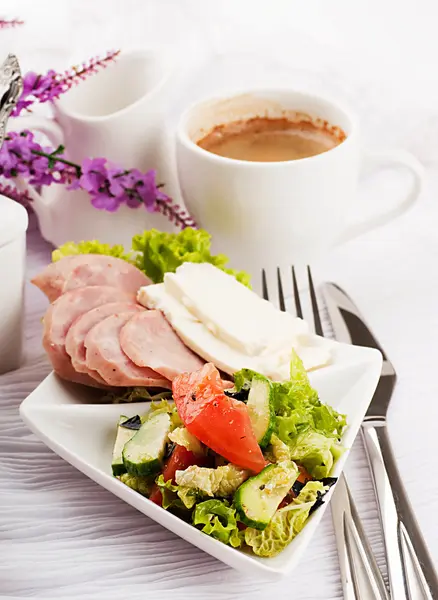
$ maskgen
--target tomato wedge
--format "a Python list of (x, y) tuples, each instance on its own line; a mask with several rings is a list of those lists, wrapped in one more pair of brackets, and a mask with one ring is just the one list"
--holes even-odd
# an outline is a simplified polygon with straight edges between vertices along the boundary
[[(165, 464), (163, 471), (163, 477), (165, 482), (170, 480), (175, 484), (175, 474), (177, 470), (186, 470), (190, 465), (207, 466), (208, 460), (206, 456), (195, 454), (182, 446), (176, 445), (171, 455)], [(149, 499), (153, 502), (161, 506), (162, 504), (162, 498), (161, 491), (155, 483)]]
[(253, 431), (247, 409), (245, 404), (225, 395), (223, 389), (223, 385), (218, 371), (212, 363), (207, 363), (198, 371), (191, 373), (183, 373), (173, 380), (172, 391), (179, 415), (188, 431), (219, 455), (236, 465), (257, 473), (267, 465)]

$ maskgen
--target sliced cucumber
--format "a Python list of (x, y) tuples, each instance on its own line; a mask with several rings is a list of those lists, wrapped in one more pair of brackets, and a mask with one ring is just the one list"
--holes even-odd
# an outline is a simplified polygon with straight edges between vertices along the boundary
[(167, 442), (171, 424), (171, 420), (169, 414), (165, 413), (158, 413), (146, 420), (135, 434), (126, 444), (123, 450), (122, 456), (124, 465), (128, 473), (139, 476), (147, 476), (159, 472), (161, 465)]
[(275, 464), (272, 464), (266, 467), (256, 476), (249, 479), (239, 487), (234, 496), (234, 502), (241, 521), (250, 527), (261, 530), (265, 529), (270, 522), (276, 511), (279, 505), (291, 488), (299, 473), (298, 469), (294, 462), (290, 461), (286, 461)]
[(129, 428), (123, 427), (120, 425), (127, 421), (129, 417), (121, 416), (118, 423), (116, 439), (114, 444), (112, 462), (112, 469), (113, 475), (118, 476), (127, 472), (123, 462), (122, 453), (125, 445), (135, 434), (137, 430)]
[(273, 404), (273, 388), (271, 382), (263, 376), (255, 375), (252, 380), (247, 402), (247, 406), (253, 430), (260, 447), (264, 448), (270, 443), (271, 435), (274, 427), (275, 419), (275, 414)]

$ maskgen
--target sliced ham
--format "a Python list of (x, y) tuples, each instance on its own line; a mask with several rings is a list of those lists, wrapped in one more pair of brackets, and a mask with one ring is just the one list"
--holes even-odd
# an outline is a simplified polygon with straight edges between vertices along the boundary
[(88, 368), (99, 373), (109, 386), (143, 386), (171, 388), (171, 383), (155, 371), (147, 367), (140, 367), (134, 364), (121, 348), (119, 337), (121, 329), (132, 317), (132, 311), (108, 317), (101, 321), (90, 330), (85, 339), (86, 357), (86, 364)]
[(139, 367), (150, 367), (171, 381), (178, 375), (184, 372), (191, 372), (200, 369), (205, 362), (184, 345), (160, 311), (156, 310), (149, 310), (133, 316), (122, 328), (120, 334), (120, 341), (121, 347), (125, 354)]
[(148, 285), (152, 282), (138, 268), (124, 260), (110, 256), (98, 255), (88, 255), (88, 260), (79, 264), (69, 263), (75, 266), (66, 279), (63, 292), (87, 286), (107, 285), (136, 294), (140, 287)]
[(55, 301), (62, 293), (66, 278), (74, 267), (70, 266), (78, 256), (67, 256), (61, 260), (50, 264), (40, 273), (34, 277), (31, 281), (37, 287), (46, 295), (50, 302)]
[[(82, 378), (82, 374), (76, 373), (71, 363), (70, 356), (66, 353), (65, 343), (67, 334), (71, 326), (76, 319), (93, 308), (107, 303), (116, 301), (135, 302), (133, 296), (127, 293), (108, 286), (94, 286), (71, 291), (66, 293), (57, 299), (48, 309), (44, 318), (43, 346), (46, 351), (55, 371), (63, 378), (76, 382), (78, 378)], [(95, 379), (99, 384), (103, 384), (102, 378), (96, 374)]]
[(86, 365), (86, 354), (84, 342), (86, 336), (91, 329), (98, 323), (109, 316), (124, 312), (124, 313), (140, 311), (146, 311), (143, 307), (138, 304), (123, 302), (111, 302), (97, 307), (85, 313), (74, 322), (67, 333), (65, 345), (66, 351), (70, 355), (72, 364), (76, 371), (83, 373), (88, 373), (88, 369)]
[(32, 279), (32, 283), (38, 287), (48, 298), (51, 303), (64, 292), (88, 286), (97, 286), (104, 285), (119, 288), (135, 295), (139, 288), (152, 282), (138, 269), (133, 265), (122, 259), (110, 256), (95, 254), (83, 254), (81, 255), (67, 256), (56, 262), (49, 265), (38, 275)]

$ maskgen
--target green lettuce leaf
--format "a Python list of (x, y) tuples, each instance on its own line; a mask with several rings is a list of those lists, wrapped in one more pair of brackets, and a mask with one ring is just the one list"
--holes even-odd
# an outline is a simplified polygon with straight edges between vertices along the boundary
[(228, 502), (220, 500), (212, 499), (203, 502), (197, 505), (193, 515), (193, 524), (196, 526), (202, 525), (201, 531), (226, 544), (230, 544), (234, 547), (239, 547), (243, 541), (237, 526), (236, 515), (235, 509), (229, 506)]
[(204, 229), (196, 230), (192, 228), (186, 228), (178, 233), (166, 233), (153, 229), (145, 231), (141, 234), (134, 236), (132, 243), (133, 250), (137, 253), (136, 264), (154, 283), (162, 283), (165, 272), (175, 272), (178, 266), (185, 262), (200, 263), (210, 263), (233, 276), (240, 282), (249, 287), (250, 276), (244, 272), (238, 272), (226, 267), (229, 258), (223, 255), (212, 255), (210, 249), (211, 237)]
[(286, 444), (274, 433), (271, 436), (270, 444), (266, 450), (265, 455), (268, 460), (273, 463), (278, 463), (284, 461), (291, 461), (291, 452), (289, 446)]
[(246, 391), (250, 391), (252, 381), (255, 376), (261, 377), (260, 374), (250, 369), (244, 368), (234, 374), (234, 388), (236, 392), (241, 392), (242, 390)]
[(153, 479), (132, 475), (128, 473), (125, 473), (117, 477), (120, 481), (135, 491), (145, 496), (149, 496), (151, 492), (153, 483)]
[(177, 470), (175, 478), (179, 486), (185, 486), (196, 490), (201, 494), (205, 496), (215, 496), (224, 497), (231, 496), (237, 489), (249, 476), (249, 472), (242, 469), (232, 464), (224, 465), (216, 468), (210, 468), (193, 465), (184, 470)]
[(162, 494), (162, 507), (165, 509), (173, 508), (184, 509), (192, 509), (199, 497), (195, 490), (181, 486), (172, 483), (171, 480), (165, 481), (162, 474), (156, 479), (156, 483)]
[(253, 552), (258, 556), (265, 557), (273, 557), (280, 553), (294, 538), (303, 528), (307, 520), (312, 507), (324, 490), (324, 486), (321, 482), (311, 481), (306, 484), (296, 499), (289, 505), (277, 511), (275, 515), (267, 527), (263, 530), (259, 530), (252, 528), (247, 528), (244, 533), (245, 539), (245, 543), (252, 548)]
[(166, 413), (170, 415), (171, 421), (171, 431), (178, 427), (182, 426), (182, 422), (177, 411), (175, 404), (170, 402), (165, 398), (158, 401), (153, 401), (151, 402), (149, 411), (146, 416), (147, 419), (154, 415), (161, 413)]
[(315, 431), (310, 430), (300, 433), (297, 437), (290, 439), (289, 446), (292, 459), (303, 465), (312, 476), (317, 479), (327, 478), (332, 469), (334, 463), (344, 451), (343, 447), (331, 437), (327, 437)]
[(205, 455), (206, 449), (200, 441), (184, 427), (177, 427), (169, 433), (169, 440), (174, 443), (181, 446), (185, 447), (189, 451), (195, 454), (200, 455)]
[[(292, 459), (304, 465), (311, 475), (315, 478), (327, 477), (332, 469), (334, 462), (343, 452), (342, 446), (338, 443), (346, 424), (346, 417), (319, 400), (316, 390), (312, 388), (307, 373), (301, 360), (294, 350), (292, 353), (290, 371), (290, 380), (286, 382), (272, 382), (274, 411), (275, 415), (275, 426), (270, 445), (267, 449), (266, 454), (267, 458), (273, 462)], [(234, 374), (235, 384), (232, 393), (241, 394), (250, 388), (253, 378), (260, 375), (249, 369), (243, 369)]]
[(116, 403), (114, 404), (142, 401), (150, 401), (154, 402), (172, 398), (172, 394), (170, 390), (162, 391), (155, 394), (151, 394), (151, 390), (147, 388), (136, 386), (138, 387), (126, 388), (120, 388), (120, 390), (108, 392), (102, 397), (102, 401), (108, 403)]
[(127, 253), (122, 245), (117, 245), (111, 246), (95, 240), (89, 241), (82, 241), (78, 243), (68, 242), (64, 244), (52, 252), (52, 261), (55, 262), (66, 256), (82, 254), (100, 254), (112, 256), (134, 263), (135, 262), (135, 258), (132, 252)]

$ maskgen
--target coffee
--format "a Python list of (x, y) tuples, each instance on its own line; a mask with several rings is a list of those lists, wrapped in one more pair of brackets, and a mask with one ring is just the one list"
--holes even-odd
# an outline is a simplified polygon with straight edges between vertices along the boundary
[(340, 128), (331, 126), (325, 121), (317, 120), (313, 121), (309, 118), (305, 120), (295, 120), (284, 118), (255, 117), (251, 119), (232, 122), (226, 124), (218, 125), (196, 144), (203, 149), (223, 157), (240, 160), (258, 162), (271, 162), (296, 160), (313, 156), (323, 153), (335, 147), (345, 140), (345, 134)]

